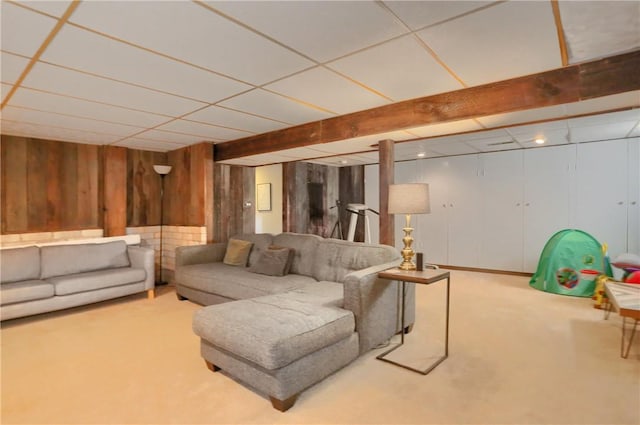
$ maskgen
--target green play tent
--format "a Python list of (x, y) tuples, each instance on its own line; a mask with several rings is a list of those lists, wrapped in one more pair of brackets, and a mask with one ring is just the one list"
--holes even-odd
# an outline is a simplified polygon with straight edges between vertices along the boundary
[(534, 288), (548, 292), (565, 295), (588, 297), (594, 295), (595, 283), (595, 278), (601, 274), (611, 275), (611, 269), (603, 253), (601, 244), (593, 237), (584, 231), (573, 229), (565, 229), (554, 234), (546, 244), (541, 254), (537, 270), (530, 280), (530, 285)]

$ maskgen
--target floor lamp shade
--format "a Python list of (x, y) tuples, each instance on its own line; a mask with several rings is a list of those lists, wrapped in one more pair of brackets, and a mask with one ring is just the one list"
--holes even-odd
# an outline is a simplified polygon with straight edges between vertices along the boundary
[(391, 214), (406, 214), (406, 225), (403, 229), (404, 233), (403, 241), (404, 247), (401, 252), (403, 257), (403, 261), (399, 268), (405, 270), (415, 270), (416, 266), (412, 260), (414, 252), (411, 247), (413, 240), (411, 234), (413, 230), (410, 224), (411, 214), (421, 214), (430, 213), (429, 186), (424, 183), (410, 183), (406, 184), (395, 184), (389, 186), (388, 212)]
[(156, 282), (156, 285), (162, 285), (167, 283), (163, 279), (162, 275), (163, 245), (163, 227), (164, 223), (163, 214), (164, 183), (164, 177), (172, 171), (172, 166), (166, 165), (153, 165), (154, 171), (161, 176), (160, 209), (160, 231), (159, 264), (159, 278)]

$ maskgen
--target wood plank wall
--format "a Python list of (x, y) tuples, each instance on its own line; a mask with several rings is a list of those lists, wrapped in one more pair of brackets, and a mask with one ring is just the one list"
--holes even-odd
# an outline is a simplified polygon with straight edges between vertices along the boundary
[[(215, 193), (214, 198), (214, 241), (223, 242), (235, 235), (255, 232), (255, 169), (250, 167), (235, 166), (223, 164), (214, 164)], [(243, 206), (248, 200), (253, 205), (247, 208)]]
[(127, 225), (131, 227), (160, 225), (160, 203), (161, 177), (153, 170), (153, 165), (163, 165), (167, 164), (167, 153), (136, 150), (129, 149), (127, 157)]
[(117, 236), (126, 234), (127, 220), (127, 155), (127, 148), (112, 146), (103, 146), (103, 203), (104, 236)]
[[(332, 167), (323, 165), (300, 162), (290, 162), (283, 164), (283, 231), (290, 232), (315, 234), (325, 237), (340, 237), (336, 227), (334, 228), (338, 219), (338, 208), (333, 208), (336, 204), (336, 200), (340, 201), (342, 218), (341, 223), (343, 230), (344, 237), (347, 237), (349, 218), (348, 213), (344, 209), (348, 203), (364, 203), (364, 167)], [(322, 217), (317, 219), (310, 219), (310, 204), (308, 188), (308, 183), (320, 183), (322, 187)], [(361, 227), (360, 234), (356, 233), (355, 241), (363, 241), (363, 227)]]
[(102, 228), (101, 199), (101, 164), (102, 148), (98, 146), (2, 135), (1, 140), (1, 158), (0, 165), (2, 173), (1, 194), (2, 217), (1, 222), (1, 232), (5, 234)]

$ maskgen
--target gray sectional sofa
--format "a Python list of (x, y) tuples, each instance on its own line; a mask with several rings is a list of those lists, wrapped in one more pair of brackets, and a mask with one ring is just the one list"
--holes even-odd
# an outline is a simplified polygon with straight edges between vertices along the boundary
[[(284, 233), (279, 235), (261, 234), (240, 235), (233, 239), (251, 242), (252, 247), (246, 265), (225, 265), (228, 243), (177, 247), (175, 276), (177, 296), (208, 306), (195, 313), (192, 330), (201, 338), (201, 353), (212, 372), (221, 369), (260, 392), (269, 396), (275, 408), (284, 411), (292, 406), (298, 394), (346, 365), (362, 354), (386, 341), (402, 329), (399, 314), (401, 303), (398, 285), (377, 276), (378, 272), (399, 265), (402, 257), (395, 248), (383, 245), (368, 245), (304, 234)], [(294, 250), (289, 272), (281, 277), (252, 272), (271, 248)], [(406, 309), (405, 328), (413, 324), (415, 308), (414, 287), (410, 285), (405, 301)]]
[(69, 308), (146, 291), (150, 299), (154, 297), (154, 250), (149, 248), (128, 246), (123, 240), (105, 243), (92, 243), (72, 245), (32, 246), (20, 248), (4, 249), (0, 251), (0, 321)]

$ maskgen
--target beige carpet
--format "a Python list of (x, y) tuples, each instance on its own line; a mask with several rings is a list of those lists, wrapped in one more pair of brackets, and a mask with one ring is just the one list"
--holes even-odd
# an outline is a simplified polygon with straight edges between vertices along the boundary
[[(191, 331), (191, 318), (198, 305), (177, 301), (172, 287), (163, 287), (155, 300), (149, 301), (142, 295), (82, 308), (2, 323), (1, 338), (1, 423), (117, 424), (132, 423), (308, 423), (399, 424), (403, 423), (552, 424), (640, 424), (640, 334), (627, 360), (619, 358), (621, 318), (613, 313), (607, 322), (589, 299), (562, 297), (529, 289), (526, 278), (456, 271), (452, 274), (450, 356), (429, 375), (423, 376), (374, 359), (383, 349), (374, 350), (302, 394), (295, 406), (284, 414), (273, 409), (268, 400), (221, 373), (212, 374), (199, 356), (199, 342)], [(418, 317), (416, 327), (397, 356), (422, 368), (424, 358), (438, 354), (438, 343), (443, 343), (443, 282), (418, 289)]]

